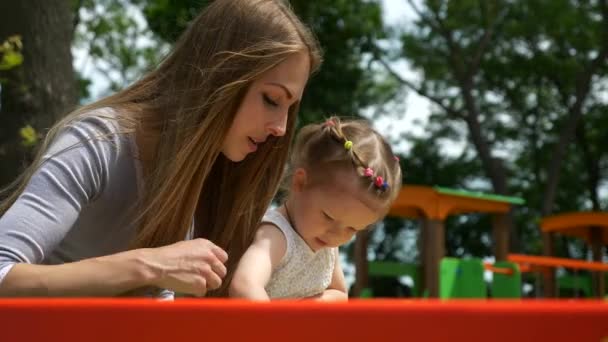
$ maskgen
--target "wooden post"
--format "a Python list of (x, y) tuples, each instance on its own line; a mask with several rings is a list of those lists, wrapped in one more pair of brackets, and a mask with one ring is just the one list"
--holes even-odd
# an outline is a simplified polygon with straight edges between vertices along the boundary
[(419, 291), (420, 291), (419, 295), (422, 297), (424, 294), (424, 290), (428, 289), (426, 279), (426, 274), (428, 267), (426, 264), (427, 256), (426, 258), (427, 248), (427, 232), (426, 234), (428, 222), (427, 218), (424, 218), (419, 220), (419, 238), (418, 242), (420, 275), (419, 279), (420, 283), (418, 287)]
[(492, 226), (494, 256), (495, 256), (496, 261), (506, 261), (509, 251), (509, 229), (508, 214), (495, 214), (492, 218), (493, 228)]
[(435, 298), (439, 297), (439, 268), (441, 259), (445, 256), (445, 229), (443, 221), (435, 220), (427, 220), (423, 229), (425, 229), (424, 248), (424, 262), (425, 268), (424, 273), (425, 282), (430, 298)]
[(368, 264), (367, 255), (368, 235), (368, 231), (359, 231), (356, 235), (354, 250), (355, 272), (355, 282), (352, 293), (352, 297), (359, 297), (363, 289), (368, 286)]
[[(592, 255), (593, 261), (602, 262), (603, 253), (602, 236), (602, 232), (600, 227), (590, 227), (590, 235)], [(593, 290), (595, 296), (599, 298), (603, 298), (605, 294), (604, 277), (603, 272), (592, 272)]]
[[(543, 271), (543, 292), (545, 298), (550, 298), (557, 297), (556, 285), (555, 278), (555, 270), (552, 268)], [(554, 256), (554, 241), (552, 233), (542, 233), (543, 247), (543, 255), (550, 257)]]

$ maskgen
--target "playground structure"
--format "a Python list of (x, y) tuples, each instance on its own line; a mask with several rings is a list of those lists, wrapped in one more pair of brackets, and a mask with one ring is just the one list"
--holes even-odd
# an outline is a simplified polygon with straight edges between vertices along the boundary
[[(590, 297), (604, 298), (605, 288), (604, 286), (605, 278), (608, 274), (608, 263), (594, 262), (563, 258), (523, 255), (517, 254), (509, 254), (508, 260), (518, 264), (522, 273), (537, 272), (541, 273), (545, 279), (547, 274), (554, 274), (556, 268), (563, 268), (573, 270), (576, 272), (581, 271), (589, 271), (602, 278), (598, 283), (593, 282), (585, 283), (584, 278), (576, 276), (572, 277), (563, 276), (559, 279), (561, 284), (558, 288), (569, 288), (575, 291), (576, 297), (579, 290), (584, 290), (585, 296)], [(556, 297), (559, 296), (559, 292), (552, 295)], [(547, 296), (547, 291), (544, 295)]]
[[(447, 258), (443, 258), (440, 264), (440, 292), (439, 297), (443, 299), (462, 298), (521, 298), (521, 274), (517, 264), (506, 261), (502, 261), (491, 264), (482, 262), (482, 260), (474, 258), (469, 259)], [(488, 287), (483, 276), (486, 271), (494, 272), (490, 283)]]
[[(509, 235), (507, 220), (507, 213), (511, 210), (511, 206), (525, 203), (521, 198), (483, 194), (438, 187), (432, 187), (407, 185), (401, 190), (388, 215), (421, 220), (421, 255), (422, 267), (421, 288), (427, 289), (429, 297), (438, 297), (440, 285), (439, 276), (440, 263), (445, 254), (445, 232), (444, 221), (450, 215), (473, 213), (488, 213), (493, 215), (493, 223), (492, 232), (494, 247), (494, 255), (497, 261), (505, 261), (508, 255)], [(364, 232), (358, 234), (355, 244), (356, 279), (353, 294), (358, 295), (366, 291), (368, 280), (367, 247), (367, 236)]]
[[(546, 217), (540, 222), (540, 227), (543, 234), (543, 251), (546, 257), (550, 257), (554, 256), (554, 235), (559, 234), (583, 239), (591, 248), (592, 256), (592, 260), (598, 263), (602, 263), (602, 247), (608, 245), (608, 213), (598, 212), (572, 212)], [(605, 294), (605, 278), (600, 271), (595, 271), (592, 276), (592, 285), (594, 296), (602, 298)], [(554, 280), (555, 278), (554, 272), (545, 272), (544, 283), (545, 281), (545, 296), (549, 297), (554, 296), (555, 292)]]
[[(604, 298), (608, 264), (601, 263), (602, 246), (608, 244), (608, 213), (570, 213), (545, 218), (541, 222), (541, 231), (551, 239), (555, 233), (584, 238), (591, 246), (594, 262), (552, 257), (552, 248), (544, 248), (549, 257), (508, 254), (509, 234), (505, 224), (506, 216), (512, 205), (525, 203), (519, 198), (481, 194), (437, 187), (410, 186), (405, 185), (388, 215), (421, 220), (421, 265), (377, 261), (367, 262), (367, 237), (364, 232), (358, 235), (355, 246), (356, 279), (352, 295), (363, 297), (375, 297), (369, 286), (369, 277), (409, 277), (413, 282), (410, 295), (414, 297), (469, 298), (521, 298), (522, 275), (532, 274), (536, 280), (535, 288), (537, 295), (540, 284), (538, 275), (542, 275), (545, 297), (558, 297), (560, 292), (551, 290), (557, 268), (573, 269), (575, 276), (564, 274), (558, 280), (559, 290), (572, 289), (577, 297), (580, 290), (586, 297)], [(443, 222), (447, 216), (466, 213), (489, 213), (493, 215), (493, 225), (492, 229), (495, 264), (483, 263), (480, 259), (460, 260), (444, 257), (445, 243)], [(493, 272), (492, 280), (488, 286), (483, 278), (483, 272)], [(593, 278), (589, 279), (579, 275), (578, 271), (593, 272)]]

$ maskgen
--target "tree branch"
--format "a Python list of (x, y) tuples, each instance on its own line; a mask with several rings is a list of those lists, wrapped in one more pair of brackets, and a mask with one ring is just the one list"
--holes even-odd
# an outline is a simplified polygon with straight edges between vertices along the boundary
[(494, 33), (506, 15), (507, 10), (503, 9), (501, 13), (497, 16), (493, 23), (485, 30), (479, 42), (476, 50), (470, 63), (467, 73), (467, 78), (471, 77), (477, 74), (479, 70), (481, 59), (486, 51), (488, 46), (492, 40)]
[(439, 106), (449, 115), (455, 118), (464, 119), (464, 115), (457, 110), (453, 108), (447, 106), (443, 103), (443, 99), (433, 96), (429, 94), (423, 89), (410, 81), (405, 79), (398, 74), (385, 60), (378, 56), (377, 55), (376, 59), (389, 73), (392, 77), (396, 79), (401, 84), (406, 86), (420, 95), (428, 99)]
[(603, 34), (602, 46), (599, 54), (589, 64), (577, 78), (575, 92), (575, 102), (568, 108), (569, 112), (568, 116), (561, 128), (557, 144), (553, 152), (548, 171), (549, 172), (546, 192), (543, 199), (542, 212), (545, 216), (551, 214), (560, 175), (560, 169), (566, 150), (574, 135), (579, 121), (583, 114), (583, 105), (589, 93), (591, 80), (599, 68), (603, 66), (608, 58), (608, 39), (604, 39), (608, 37), (608, 0), (603, 0), (600, 4), (603, 20)]
[(439, 26), (438, 23), (433, 22), (431, 18), (430, 18), (421, 11), (417, 6), (413, 0), (408, 0), (408, 2), (413, 11), (418, 15), (422, 21), (423, 22), (430, 26), (434, 29), (439, 30)]
[(583, 120), (581, 119), (577, 125), (576, 132), (577, 141), (582, 151), (583, 160), (587, 170), (587, 187), (594, 211), (599, 211), (601, 210), (598, 193), (600, 167), (599, 166), (599, 159), (594, 157), (593, 153), (591, 150), (589, 142), (586, 134)]
[(407, 0), (415, 13), (420, 17), (421, 21), (429, 26), (436, 32), (444, 38), (449, 50), (448, 59), (455, 71), (457, 78), (462, 78), (464, 69), (460, 61), (462, 61), (460, 49), (453, 39), (452, 33), (445, 25), (443, 20), (438, 12), (431, 8), (428, 10), (433, 14), (433, 18), (426, 15), (417, 7), (413, 0)]

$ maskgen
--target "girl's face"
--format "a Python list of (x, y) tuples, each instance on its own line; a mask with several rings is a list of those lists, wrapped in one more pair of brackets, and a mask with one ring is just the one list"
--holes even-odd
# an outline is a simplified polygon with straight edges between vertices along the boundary
[[(380, 205), (364, 190), (359, 188), (359, 182), (351, 177), (359, 177), (353, 172), (339, 172), (330, 186), (315, 185), (309, 186), (306, 171), (302, 169), (297, 169), (294, 174), (290, 195), (287, 204), (288, 210), (296, 230), (303, 239), (314, 252), (322, 248), (329, 247), (337, 247), (350, 241), (355, 234), (381, 219), (382, 215)], [(373, 208), (370, 204), (374, 204), (378, 206)]]
[(281, 136), (285, 135), (288, 115), (290, 107), (300, 101), (309, 76), (309, 57), (305, 52), (292, 55), (275, 67), (266, 72), (258, 79), (251, 84), (239, 108), (223, 143), (222, 152), (229, 160), (236, 162), (243, 160), (248, 154), (256, 151), (259, 145), (263, 144), (270, 135)]

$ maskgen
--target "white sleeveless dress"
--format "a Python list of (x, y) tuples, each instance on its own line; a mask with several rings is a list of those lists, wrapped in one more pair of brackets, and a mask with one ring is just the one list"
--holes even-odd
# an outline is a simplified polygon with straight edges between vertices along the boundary
[(269, 282), (265, 288), (271, 299), (302, 298), (320, 294), (328, 287), (331, 281), (337, 252), (337, 248), (323, 248), (315, 253), (305, 242), (281, 213), (272, 209), (265, 214), (262, 222), (273, 224), (284, 234), (287, 243), (285, 255), (272, 274)]

